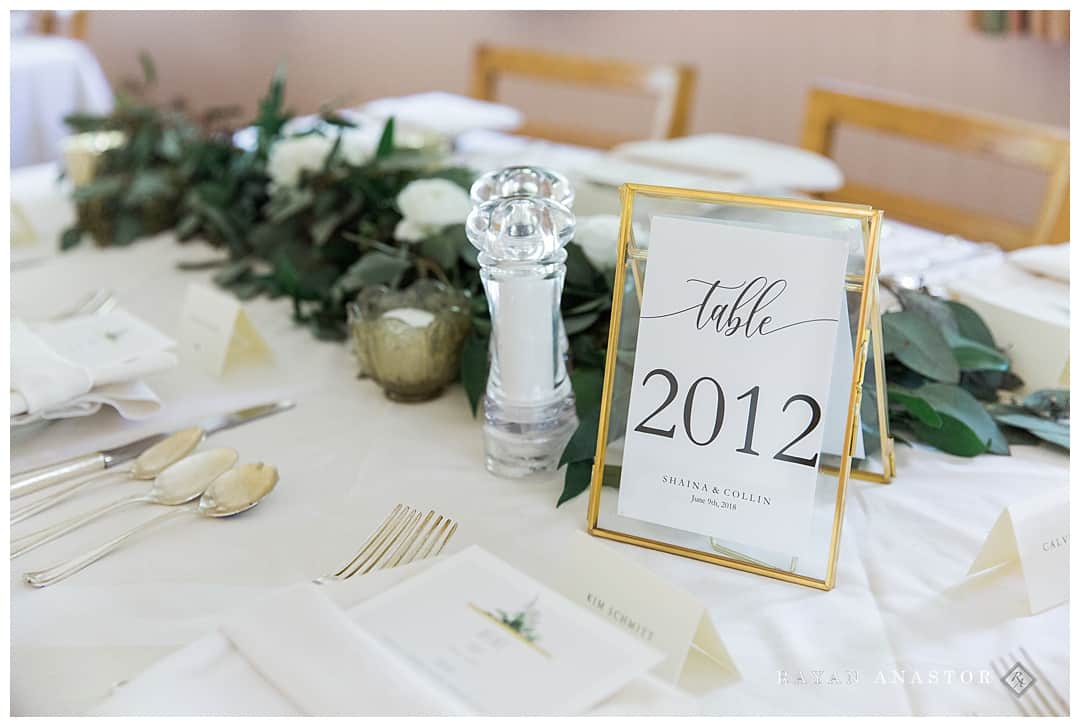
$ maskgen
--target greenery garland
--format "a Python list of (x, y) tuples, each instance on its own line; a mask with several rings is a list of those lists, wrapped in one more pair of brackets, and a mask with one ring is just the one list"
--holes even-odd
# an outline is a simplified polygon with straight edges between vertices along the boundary
[[(474, 415), (486, 384), (490, 323), (475, 256), (461, 225), (451, 225), (415, 242), (396, 241), (393, 231), (402, 218), (396, 198), (410, 182), (438, 177), (468, 188), (476, 175), (470, 170), (446, 166), (443, 156), (396, 148), (393, 119), (386, 124), (372, 158), (357, 165), (342, 155), (340, 132), (320, 169), (304, 171), (296, 185), (274, 187), (267, 167), (271, 149), (282, 138), (292, 114), (284, 108), (284, 73), (277, 71), (251, 125), (255, 143), (240, 149), (223, 121), (231, 117), (227, 110), (213, 110), (195, 122), (178, 103), (164, 106), (147, 101), (157, 79), (151, 62), (143, 55), (144, 80), (118, 96), (115, 110), (107, 116), (72, 115), (66, 120), (74, 131), (120, 130), (126, 143), (103, 154), (93, 180), (73, 190), (79, 221), (62, 235), (61, 248), (74, 247), (89, 233), (100, 245), (124, 245), (168, 228), (181, 240), (204, 239), (228, 254), (187, 268), (218, 268), (214, 280), (244, 300), (261, 295), (292, 298), (294, 319), (323, 340), (345, 339), (346, 303), (367, 285), (405, 286), (422, 277), (435, 277), (463, 290), (471, 299), (473, 328), (462, 353), (461, 378)], [(1044, 441), (1068, 448), (1068, 391), (1043, 391), (1004, 404), (999, 395), (1022, 385), (981, 318), (969, 307), (912, 290), (897, 290), (902, 310), (882, 315), (891, 430), (902, 441), (919, 441), (960, 456), (1009, 453), (1009, 441)], [(566, 478), (559, 505), (580, 493), (588, 486), (596, 441), (613, 276), (594, 267), (577, 244), (569, 244), (562, 313), (570, 343), (571, 376), (581, 423), (562, 456)], [(353, 126), (330, 112), (323, 112), (321, 135)]]

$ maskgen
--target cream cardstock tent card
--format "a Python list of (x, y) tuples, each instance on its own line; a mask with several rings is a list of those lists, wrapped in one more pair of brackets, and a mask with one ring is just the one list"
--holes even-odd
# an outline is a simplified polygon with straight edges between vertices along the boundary
[(702, 694), (724, 684), (738, 680), (740, 676), (712, 622), (704, 605), (688, 592), (675, 586), (608, 546), (582, 533), (575, 533), (562, 557), (551, 559), (561, 565), (552, 575), (550, 584), (568, 598), (637, 637), (665, 654), (665, 659), (652, 670), (655, 675), (695, 694)]
[(1019, 561), (1026, 587), (1029, 606), (1032, 615), (1041, 612), (1068, 600), (1068, 579), (1069, 513), (1067, 488), (1057, 488), (1039, 496), (1008, 506), (996, 521), (967, 575), (979, 573), (1001, 565)]
[(181, 354), (185, 360), (194, 362), (205, 371), (216, 376), (235, 366), (269, 362), (272, 356), (269, 348), (252, 323), (240, 301), (228, 294), (205, 285), (194, 283), (188, 286), (181, 317), (179, 340)]
[(38, 241), (38, 236), (25, 212), (19, 204), (12, 202), (11, 207), (11, 247), (17, 247), (30, 245)]

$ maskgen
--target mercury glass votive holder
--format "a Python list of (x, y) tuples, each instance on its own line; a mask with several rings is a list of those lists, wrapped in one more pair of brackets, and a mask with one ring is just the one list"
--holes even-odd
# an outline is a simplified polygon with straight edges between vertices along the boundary
[(370, 377), (382, 387), (387, 397), (395, 401), (416, 402), (434, 398), (458, 377), (462, 349), (471, 325), (468, 300), (463, 293), (439, 282), (424, 279), (401, 291), (379, 286), (366, 289), (348, 307), (349, 326), (362, 376)]

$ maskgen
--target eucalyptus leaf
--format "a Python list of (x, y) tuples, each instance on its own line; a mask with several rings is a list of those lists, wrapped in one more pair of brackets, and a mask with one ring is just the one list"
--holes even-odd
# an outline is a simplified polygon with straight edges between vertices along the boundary
[(142, 224), (139, 218), (132, 214), (126, 213), (122, 213), (117, 215), (114, 222), (113, 243), (118, 246), (126, 246), (132, 243), (142, 235)]
[[(967, 450), (971, 448), (963, 442), (967, 435), (960, 437), (959, 427), (967, 428), (983, 446), (983, 450), (998, 454), (1009, 454), (1007, 441), (989, 413), (970, 393), (958, 386), (931, 382), (917, 389), (915, 393), (928, 403), (941, 417), (943, 421), (942, 429), (946, 429), (945, 435), (954, 439), (957, 445), (953, 448), (940, 447), (954, 453), (963, 453), (955, 450)], [(920, 435), (925, 431), (933, 428), (920, 423), (916, 430)], [(933, 440), (929, 442), (938, 446)]]
[(950, 308), (940, 299), (923, 292), (906, 288), (902, 288), (897, 291), (897, 295), (905, 311), (913, 313), (923, 318), (947, 338), (951, 335), (959, 332), (959, 326)]
[(1007, 371), (1010, 367), (1009, 358), (996, 349), (973, 340), (958, 335), (950, 338), (949, 343), (960, 369), (965, 371), (980, 370)]
[(389, 284), (412, 265), (409, 260), (399, 257), (395, 257), (379, 251), (374, 251), (365, 255), (352, 265), (336, 283), (338, 287), (350, 291), (355, 291), (371, 285)]
[(599, 318), (599, 314), (595, 312), (572, 316), (564, 317), (564, 324), (567, 335), (570, 336), (575, 335), (589, 329)]
[(948, 383), (958, 383), (960, 378), (960, 368), (952, 351), (942, 332), (919, 313), (906, 311), (888, 313), (882, 316), (882, 321), (885, 353), (894, 356), (911, 369), (933, 380)]
[(911, 427), (918, 439), (939, 449), (950, 454), (967, 457), (973, 457), (988, 451), (987, 444), (966, 424), (951, 416), (941, 414), (942, 424), (938, 427), (930, 427), (917, 420), (911, 421)]
[(434, 261), (445, 271), (452, 269), (457, 262), (463, 250), (468, 244), (463, 225), (456, 225), (442, 231), (438, 234), (420, 241), (415, 245), (419, 254)]
[(888, 386), (888, 398), (890, 405), (897, 405), (901, 406), (914, 417), (925, 425), (934, 428), (940, 428), (942, 424), (941, 416), (935, 411), (932, 405), (915, 390), (910, 390), (899, 386), (892, 385)]
[(597, 409), (579, 420), (579, 424), (560, 457), (559, 465), (584, 461), (591, 461), (595, 454), (598, 433), (599, 419), (599, 413)]
[(1045, 441), (1050, 442), (1066, 449), (1070, 449), (1070, 428), (1068, 423), (1056, 421), (1028, 414), (1014, 413), (1009, 413), (995, 416), (995, 420), (1002, 424), (1022, 429)]
[(1045, 416), (1068, 416), (1070, 408), (1070, 391), (1066, 389), (1040, 389), (1027, 395), (1022, 401), (1023, 406)]
[(76, 201), (88, 201), (117, 195), (125, 188), (126, 184), (123, 177), (114, 175), (100, 176), (89, 182), (75, 187), (72, 193), (72, 198)]
[(576, 408), (579, 418), (584, 418), (591, 415), (599, 413), (602, 397), (604, 373), (602, 368), (576, 368), (570, 375), (572, 387), (575, 397)]
[(566, 266), (566, 285), (581, 289), (588, 289), (592, 287), (596, 271), (586, 257), (583, 250), (578, 244), (572, 242), (567, 244), (565, 249), (567, 253)]
[(576, 497), (588, 489), (591, 481), (593, 463), (590, 459), (586, 461), (572, 462), (567, 465), (564, 477), (564, 488), (558, 500), (556, 507)]
[(390, 117), (386, 122), (377, 146), (375, 156), (378, 161), (387, 158), (393, 153), (395, 145), (395, 122), (394, 117)]
[(944, 301), (944, 305), (949, 308), (957, 325), (957, 331), (959, 335), (988, 347), (997, 348), (992, 335), (982, 318), (970, 307), (957, 301)]
[(474, 331), (467, 336), (462, 350), (461, 367), (461, 377), (473, 416), (476, 416), (480, 400), (484, 393), (488, 372), (488, 349), (489, 343), (487, 337), (479, 335)]
[(60, 243), (61, 250), (67, 250), (76, 246), (81, 242), (83, 234), (82, 229), (77, 226), (73, 226), (64, 230), (61, 236)]

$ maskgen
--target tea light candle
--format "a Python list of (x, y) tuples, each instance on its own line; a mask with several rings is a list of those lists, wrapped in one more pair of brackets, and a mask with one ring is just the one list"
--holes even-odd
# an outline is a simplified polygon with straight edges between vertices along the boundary
[(412, 307), (402, 307), (389, 310), (381, 316), (384, 318), (389, 318), (401, 321), (410, 326), (417, 328), (425, 328), (431, 324), (435, 319), (435, 315), (429, 311)]

